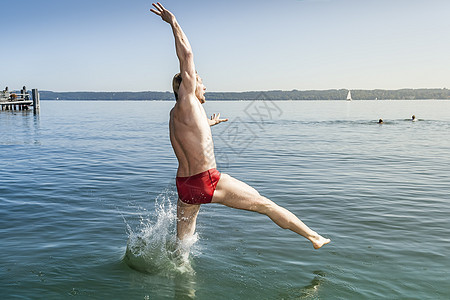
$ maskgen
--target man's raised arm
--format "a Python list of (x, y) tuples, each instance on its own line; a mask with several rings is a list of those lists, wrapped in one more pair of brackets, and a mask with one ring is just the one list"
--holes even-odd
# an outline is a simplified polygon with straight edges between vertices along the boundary
[(196, 77), (195, 68), (192, 49), (188, 40), (186, 36), (182, 30), (175, 17), (171, 12), (166, 9), (158, 2), (151, 4), (157, 9), (149, 9), (154, 13), (161, 17), (164, 21), (170, 24), (172, 28), (175, 40), (176, 51), (178, 58), (180, 62), (180, 71), (182, 79), (181, 85), (185, 90), (186, 93), (195, 93), (196, 81)]

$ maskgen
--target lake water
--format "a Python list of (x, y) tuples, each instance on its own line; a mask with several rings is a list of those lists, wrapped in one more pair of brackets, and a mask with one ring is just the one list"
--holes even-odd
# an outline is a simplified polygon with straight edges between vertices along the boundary
[[(198, 218), (197, 240), (191, 245), (189, 259), (180, 265), (173, 256), (176, 192), (174, 181), (177, 163), (168, 139), (168, 114), (173, 102), (62, 102), (42, 101), (40, 114), (0, 111), (0, 248), (0, 299), (245, 299), (450, 299), (450, 101), (354, 101), (206, 102), (207, 114), (220, 112), (231, 121), (212, 127), (219, 170), (246, 182), (274, 201), (292, 211), (314, 230), (333, 240), (320, 250), (314, 250), (308, 241), (289, 231), (280, 229), (265, 216), (215, 205), (203, 205)], [(409, 121), (413, 113), (420, 121)], [(381, 117), (386, 123), (376, 124)]]

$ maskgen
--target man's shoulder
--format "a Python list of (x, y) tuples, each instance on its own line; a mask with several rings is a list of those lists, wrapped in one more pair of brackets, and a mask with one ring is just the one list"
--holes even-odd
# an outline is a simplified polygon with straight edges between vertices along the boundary
[(179, 98), (173, 108), (172, 108), (170, 112), (170, 116), (173, 117), (179, 118), (179, 117), (187, 115), (191, 115), (192, 110), (195, 109), (193, 103), (192, 99), (179, 97)]

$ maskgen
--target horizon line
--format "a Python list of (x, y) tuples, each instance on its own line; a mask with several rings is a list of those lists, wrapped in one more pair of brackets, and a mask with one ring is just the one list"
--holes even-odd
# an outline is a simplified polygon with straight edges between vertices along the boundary
[[(447, 90), (447, 87), (436, 87), (408, 88), (407, 87), (403, 88), (389, 89), (381, 88), (363, 89), (359, 88), (355, 88), (351, 89), (347, 88), (339, 88), (317, 89), (309, 89), (301, 90), (297, 89), (287, 90), (276, 89), (270, 90), (258, 90), (236, 91), (208, 91), (204, 94), (211, 93), (237, 93), (260, 92), (291, 92), (296, 91), (300, 92), (317, 91), (343, 90), (360, 91), (369, 91), (382, 90), (389, 91), (412, 90), (435, 90), (433, 89)], [(146, 92), (169, 93), (174, 93), (171, 91), (160, 91), (152, 90), (130, 91), (96, 91), (79, 90), (75, 91), (64, 91), (44, 90), (40, 90), (40, 92), (68, 93), (141, 93)]]

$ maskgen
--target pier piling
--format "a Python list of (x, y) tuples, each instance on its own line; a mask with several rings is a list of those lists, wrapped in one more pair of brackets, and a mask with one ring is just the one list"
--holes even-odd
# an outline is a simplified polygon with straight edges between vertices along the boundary
[(33, 113), (35, 114), (39, 112), (40, 99), (38, 89), (32, 89), (33, 108)]

